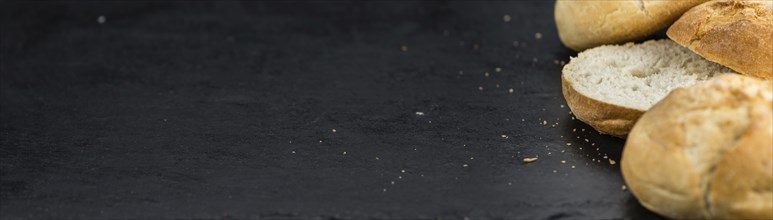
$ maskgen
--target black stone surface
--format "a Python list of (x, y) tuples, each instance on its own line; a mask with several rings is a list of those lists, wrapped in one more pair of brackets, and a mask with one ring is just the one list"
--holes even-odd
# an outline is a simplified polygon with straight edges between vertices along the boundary
[[(554, 29), (552, 1), (182, 1), (160, 2), (140, 1), (27, 2), (3, 1), (0, 10), (1, 25), (0, 62), (0, 215), (1, 219), (34, 218), (264, 218), (487, 219), (657, 219), (661, 218), (641, 207), (629, 191), (623, 191), (619, 162), (623, 140), (599, 134), (570, 116), (560, 91), (560, 64), (576, 54), (562, 46)], [(535, 163), (523, 164), (524, 157), (540, 157)], [(509, 13), (510, 23), (502, 18)]]

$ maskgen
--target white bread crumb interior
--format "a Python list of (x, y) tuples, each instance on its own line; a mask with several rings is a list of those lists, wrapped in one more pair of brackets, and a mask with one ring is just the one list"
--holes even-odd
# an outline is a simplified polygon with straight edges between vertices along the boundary
[(647, 41), (640, 44), (610, 45), (601, 46), (584, 51), (576, 57), (572, 57), (570, 62), (564, 67), (565, 78), (569, 81), (575, 90), (584, 95), (603, 102), (645, 111), (663, 98), (672, 90), (679, 87), (687, 87), (708, 79), (720, 73), (735, 72), (730, 69), (704, 59), (687, 48), (681, 46), (671, 40), (665, 39)]

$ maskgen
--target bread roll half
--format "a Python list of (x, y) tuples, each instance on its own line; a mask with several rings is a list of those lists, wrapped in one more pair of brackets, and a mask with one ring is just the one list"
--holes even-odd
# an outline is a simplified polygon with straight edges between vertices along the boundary
[(564, 45), (576, 51), (580, 51), (590, 48), (607, 44), (616, 44), (628, 42), (643, 38), (667, 27), (686, 11), (692, 7), (707, 1), (708, 0), (558, 0), (555, 5), (554, 14), (559, 36)]
[(641, 44), (611, 45), (598, 47), (582, 52), (565, 65), (562, 72), (562, 84), (563, 94), (569, 106), (576, 118), (590, 125), (600, 132), (623, 138), (630, 130), (641, 115), (675, 88), (689, 86), (708, 79), (719, 73), (732, 71), (729, 69), (704, 59), (686, 48), (682, 47), (670, 40), (647, 41)]
[(713, 1), (702, 4), (688, 11), (668, 29), (667, 35), (672, 39), (682, 45), (687, 47), (705, 58), (729, 67), (740, 73), (766, 79), (773, 79), (773, 0), (755, 1), (731, 0), (727, 1)]

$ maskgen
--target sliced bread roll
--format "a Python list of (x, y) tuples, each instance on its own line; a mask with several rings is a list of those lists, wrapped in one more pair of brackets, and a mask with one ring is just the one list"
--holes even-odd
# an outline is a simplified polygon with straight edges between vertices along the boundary
[(708, 0), (640, 0), (636, 1), (624, 0), (597, 0), (593, 1), (583, 0), (558, 0), (555, 5), (554, 14), (559, 36), (564, 45), (576, 51), (580, 51), (590, 48), (607, 44), (615, 44), (628, 42), (643, 38), (667, 27), (686, 11), (692, 7), (707, 1)]
[(668, 29), (667, 35), (676, 42), (689, 48), (707, 59), (729, 67), (740, 73), (766, 79), (773, 79), (773, 0), (751, 1), (730, 0), (728, 1), (712, 1), (695, 7), (687, 12)]
[(627, 135), (639, 117), (655, 103), (659, 101), (671, 91), (676, 88), (689, 86), (708, 79), (719, 73), (733, 71), (727, 68), (704, 59), (698, 55), (670, 40), (652, 40), (637, 45), (630, 43), (623, 45), (597, 47), (583, 52), (564, 66), (562, 73), (562, 82), (563, 94), (569, 106), (576, 118), (590, 125), (602, 133), (620, 137)]
[(624, 148), (621, 163), (621, 170), (627, 185), (643, 206), (662, 215), (676, 219), (773, 219), (773, 82), (735, 74), (718, 76), (706, 82), (686, 88), (676, 89), (642, 116), (629, 135)]

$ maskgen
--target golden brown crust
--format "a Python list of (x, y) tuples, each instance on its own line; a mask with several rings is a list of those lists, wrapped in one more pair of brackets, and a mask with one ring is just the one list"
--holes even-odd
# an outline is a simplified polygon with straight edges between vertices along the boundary
[(676, 0), (672, 1), (652, 0), (624, 1), (593, 1), (557, 0), (554, 10), (554, 14), (560, 38), (564, 45), (576, 51), (580, 51), (602, 45), (623, 43), (643, 38), (665, 28), (690, 8), (708, 0)]
[(729, 217), (743, 219), (773, 219), (773, 177), (773, 110), (771, 110), (771, 101), (757, 105), (753, 105), (747, 112), (752, 119), (743, 136), (738, 139), (735, 147), (723, 154), (718, 164), (714, 176), (711, 181), (710, 196), (709, 200), (711, 204), (710, 209), (712, 215), (720, 217)]
[(767, 79), (773, 78), (773, 1), (753, 1), (731, 0), (729, 1), (713, 1), (702, 4), (688, 11), (668, 29), (667, 34), (673, 40), (699, 54), (707, 59), (729, 67), (740, 73)]
[(773, 82), (732, 74), (726, 74), (689, 88), (676, 89), (642, 116), (629, 135), (625, 146), (621, 163), (622, 172), (628, 186), (641, 203), (649, 209), (670, 218), (689, 219), (709, 218), (724, 219), (773, 219)]
[(644, 113), (644, 110), (634, 109), (600, 101), (587, 96), (575, 90), (570, 82), (562, 74), (562, 92), (570, 109), (577, 119), (588, 124), (601, 133), (623, 138), (626, 136), (640, 116)]

